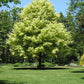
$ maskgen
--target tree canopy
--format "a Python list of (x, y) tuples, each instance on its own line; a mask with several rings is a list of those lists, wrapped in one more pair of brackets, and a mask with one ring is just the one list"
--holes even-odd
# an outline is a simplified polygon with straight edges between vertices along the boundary
[[(73, 36), (74, 42), (73, 46), (72, 46), (76, 53), (79, 54), (80, 57), (84, 52), (84, 0), (70, 0), (70, 1), (67, 14), (68, 20), (68, 26), (69, 24), (68, 30), (70, 30), (71, 31)], [(74, 56), (79, 56), (77, 55), (76, 55)]]

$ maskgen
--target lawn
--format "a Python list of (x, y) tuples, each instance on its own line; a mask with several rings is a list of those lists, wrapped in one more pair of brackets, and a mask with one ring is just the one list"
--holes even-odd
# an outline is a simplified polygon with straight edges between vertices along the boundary
[(17, 69), (18, 70), (14, 69), (13, 68), (11, 65), (5, 65), (1, 67), (0, 68), (0, 84), (84, 84), (84, 69), (83, 67), (69, 68), (63, 68), (63, 69), (59, 67), (59, 68), (57, 67), (53, 69), (38, 70), (30, 69), (23, 69), (25, 70)]

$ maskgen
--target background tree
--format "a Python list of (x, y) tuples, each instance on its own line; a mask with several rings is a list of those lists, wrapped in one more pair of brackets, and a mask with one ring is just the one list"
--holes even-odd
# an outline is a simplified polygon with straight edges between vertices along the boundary
[[(9, 11), (5, 10), (6, 11), (1, 10), (0, 13), (0, 58), (2, 61), (2, 62), (6, 63), (11, 61), (12, 63), (11, 59), (14, 57), (10, 57), (11, 53), (10, 55), (9, 47), (10, 46), (6, 45), (7, 33), (8, 35), (9, 31), (10, 33), (13, 27), (13, 24), (17, 21), (19, 21), (19, 16), (17, 15), (21, 12), (22, 8), (16, 7), (14, 7), (14, 8), (10, 10), (9, 8)], [(0, 7), (5, 6), (9, 7), (8, 3), (13, 2), (15, 3), (13, 4), (18, 4), (21, 2), (18, 0), (0, 0)]]
[[(63, 65), (71, 63), (73, 60), (76, 61), (77, 61), (77, 57), (78, 55), (75, 48), (73, 48), (74, 43), (74, 41), (72, 45), (71, 43), (68, 48), (64, 47), (66, 48), (63, 48), (57, 53), (58, 57), (54, 59), (56, 60), (54, 60), (56, 64)], [(66, 26), (67, 31), (71, 31), (72, 37), (73, 40), (74, 38), (73, 37), (76, 31), (75, 26), (74, 19), (73, 21), (74, 18), (69, 11), (67, 14), (67, 16), (65, 16), (61, 13), (63, 12), (60, 12), (60, 17), (58, 21), (59, 22), (64, 23), (65, 28)]]
[(11, 19), (13, 22), (14, 24), (15, 22), (20, 20), (19, 14), (20, 14), (23, 8), (15, 7), (13, 7), (11, 11), (10, 9), (10, 13), (12, 18)]
[(65, 28), (67, 28), (68, 27), (67, 22), (68, 24), (68, 20), (66, 16), (65, 17), (61, 11), (60, 13), (60, 17), (58, 21), (59, 22), (64, 24)]
[(9, 7), (8, 3), (14, 2), (14, 4), (20, 4), (20, 0), (0, 0), (0, 8), (1, 6), (5, 6)]
[(83, 15), (84, 11), (84, 1), (82, 0), (70, 0), (70, 1), (68, 9), (70, 11), (68, 11), (71, 15), (73, 18), (73, 22), (74, 20), (75, 26), (76, 27), (75, 30), (77, 28), (78, 31), (82, 31), (83, 29), (80, 28), (78, 22), (79, 24), (79, 20), (82, 15)]
[(19, 20), (18, 12), (19, 14), (22, 8), (14, 8), (10, 11), (1, 11), (0, 14), (0, 54), (2, 61), (2, 62), (6, 62), (7, 63), (9, 59), (10, 55), (9, 46), (7, 45), (6, 44), (7, 35), (10, 31), (11, 33), (12, 27), (13, 29), (13, 25), (16, 21), (20, 21)]
[(6, 40), (8, 32), (10, 31), (11, 26), (10, 22), (11, 22), (10, 18), (11, 20), (10, 15), (11, 14), (7, 11), (1, 11), (0, 14), (0, 55), (2, 59), (3, 62), (5, 62), (5, 61), (7, 57), (6, 58), (7, 49)]
[(67, 46), (70, 42), (71, 44), (71, 36), (69, 31), (68, 33), (66, 29), (65, 29), (63, 24), (61, 23), (56, 22), (58, 21), (59, 15), (55, 13), (54, 7), (53, 6), (49, 1), (45, 0), (35, 0), (31, 2), (32, 3), (28, 5), (30, 6), (26, 6), (20, 15), (21, 21), (17, 22), (14, 26), (14, 28), (10, 34), (8, 35), (9, 39), (8, 38), (7, 43), (10, 45), (11, 49), (10, 49), (13, 55), (18, 56), (27, 57), (31, 56), (33, 57), (37, 57), (37, 58), (39, 62), (39, 68), (41, 68), (41, 64), (48, 56), (48, 58), (52, 58), (53, 56), (57, 56), (56, 54), (59, 50), (65, 46)]
[(72, 34), (74, 41), (73, 45), (71, 45), (72, 49), (72, 52), (73, 50), (75, 54), (74, 55), (72, 54), (74, 56), (78, 58), (84, 53), (84, 43), (83, 45), (84, 41), (83, 38), (84, 40), (84, 32), (83, 34), (84, 30), (83, 24), (84, 25), (83, 23), (84, 19), (83, 20), (84, 10), (84, 1), (82, 0), (70, 0), (70, 1), (67, 14), (68, 22), (68, 26), (69, 24), (68, 30), (72, 32)]

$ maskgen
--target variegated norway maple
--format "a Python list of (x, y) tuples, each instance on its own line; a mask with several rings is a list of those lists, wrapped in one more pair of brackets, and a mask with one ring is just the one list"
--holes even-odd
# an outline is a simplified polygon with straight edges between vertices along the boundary
[(46, 0), (35, 0), (33, 1), (32, 1), (29, 5), (24, 8), (20, 15), (21, 21), (18, 22), (14, 24), (14, 28), (10, 34), (7, 36), (9, 37), (7, 41), (8, 44), (10, 45), (11, 49), (10, 49), (13, 55), (20, 56), (29, 57), (27, 56), (39, 57), (39, 68), (41, 68), (41, 61), (43, 57), (44, 59), (44, 56), (49, 56), (47, 57), (56, 56), (56, 52), (60, 51), (59, 50), (59, 45), (60, 47), (67, 46), (70, 42), (71, 44), (71, 36), (69, 31), (68, 33), (66, 29), (65, 29), (63, 24), (57, 22), (59, 18), (59, 14), (56, 13), (52, 4), (52, 3)]

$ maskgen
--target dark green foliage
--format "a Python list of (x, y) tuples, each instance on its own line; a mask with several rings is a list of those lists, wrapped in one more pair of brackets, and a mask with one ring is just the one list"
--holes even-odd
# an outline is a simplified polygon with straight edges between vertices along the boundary
[(8, 32), (11, 30), (12, 24), (10, 24), (11, 22), (10, 13), (7, 11), (1, 11), (0, 14), (0, 55), (2, 59), (2, 61), (6, 61), (4, 60), (7, 59), (7, 55), (6, 57), (7, 53), (8, 49), (7, 50), (8, 46), (6, 44), (6, 40)]
[(24, 8), (15, 7), (14, 6), (12, 10), (10, 10), (10, 13), (13, 21), (14, 24), (15, 22), (20, 20), (19, 14), (22, 10)]
[(64, 16), (62, 12), (60, 12), (60, 17), (58, 21), (59, 22), (63, 23), (66, 29), (68, 26), (68, 24), (67, 26), (68, 21), (67, 17)]
[(0, 0), (0, 8), (1, 6), (5, 6), (9, 7), (8, 3), (10, 3), (14, 2), (14, 4), (20, 4), (20, 0)]
[(13, 24), (17, 21), (19, 21), (19, 13), (21, 12), (22, 8), (16, 7), (15, 9), (15, 6), (12, 10), (8, 11), (0, 11), (0, 57), (2, 60), (0, 62), (7, 62), (5, 63), (10, 62), (11, 57), (9, 56), (11, 55), (9, 50), (9, 46), (6, 44), (7, 34), (9, 34), (9, 31), (10, 33), (13, 27)]
[[(72, 36), (74, 41), (71, 45), (69, 45), (70, 48), (68, 48), (68, 50), (65, 49), (65, 51), (64, 52), (62, 52), (63, 54), (61, 57), (60, 52), (58, 54), (59, 55), (59, 58), (57, 58), (57, 62), (59, 62), (60, 64), (67, 63), (71, 62), (71, 60), (76, 60), (77, 61), (78, 58), (80, 58), (81, 55), (84, 53), (84, 24), (83, 23), (84, 23), (84, 1), (83, 0), (70, 0), (69, 7), (68, 7), (67, 16), (65, 18), (62, 13), (60, 13), (60, 19), (59, 19), (59, 22), (63, 22), (68, 31), (71, 31)], [(67, 54), (67, 52), (71, 52)], [(67, 51), (65, 54), (64, 52)], [(65, 62), (65, 60), (67, 61)], [(68, 58), (65, 58), (68, 57)], [(65, 57), (65, 56), (67, 56)], [(60, 60), (59, 59), (60, 58)], [(61, 60), (61, 59), (63, 59)], [(58, 60), (59, 60), (59, 61)]]
[[(84, 31), (84, 27), (80, 27), (80, 23), (82, 22), (83, 24), (83, 18), (81, 20), (81, 16), (82, 18), (84, 13), (84, 0), (70, 0), (70, 3), (68, 9), (68, 14), (70, 14), (69, 19), (71, 15), (72, 18), (72, 22), (73, 21), (75, 25), (75, 29), (80, 32), (80, 33)], [(69, 22), (71, 21), (69, 20), (68, 20)]]
[[(17, 7), (17, 8), (14, 7), (13, 9), (8, 11), (6, 9), (5, 11), (1, 10), (0, 13), (0, 60), (1, 58), (0, 62), (6, 62), (6, 63), (11, 61), (9, 60), (13, 57), (10, 57), (11, 53), (10, 55), (9, 47), (10, 46), (6, 45), (7, 33), (8, 35), (10, 31), (11, 32), (12, 27), (13, 29), (13, 23), (14, 25), (15, 21), (19, 20), (19, 19), (18, 15), (21, 10), (22, 9)], [(9, 7), (9, 5), (8, 4), (12, 2), (14, 2), (14, 4), (20, 4), (20, 0), (0, 0), (0, 7), (4, 6)]]
[[(84, 0), (70, 0), (70, 1), (67, 14), (68, 25), (69, 25), (67, 29), (70, 31), (71, 31), (73, 38), (74, 42), (73, 43), (70, 47), (71, 47), (71, 54), (70, 57), (72, 54), (73, 58), (75, 55), (75, 57), (80, 58), (80, 57), (84, 52), (84, 23), (83, 25), (84, 21)], [(73, 53), (74, 50), (74, 55)]]

